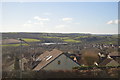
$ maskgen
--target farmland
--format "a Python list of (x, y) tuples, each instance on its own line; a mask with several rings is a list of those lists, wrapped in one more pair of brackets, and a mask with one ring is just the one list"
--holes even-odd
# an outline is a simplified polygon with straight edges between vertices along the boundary
[[(90, 68), (90, 66), (94, 66), (94, 62), (98, 62), (99, 64), (100, 60), (99, 57), (97, 53), (99, 52), (104, 53), (113, 52), (117, 52), (118, 48), (117, 49), (118, 43), (118, 36), (116, 35), (99, 35), (74, 33), (64, 34), (66, 33), (19, 33), (15, 32), (17, 33), (2, 33), (2, 44), (0, 44), (1, 47), (2, 45), (2, 53), (3, 61), (2, 59), (3, 65), (2, 63), (3, 69), (4, 70), (11, 70), (10, 63), (14, 62), (16, 56), (20, 59), (21, 59), (21, 55), (24, 55), (24, 58), (29, 59), (30, 59), (31, 55), (33, 55), (37, 58), (40, 55), (46, 51), (50, 51), (53, 49), (57, 49), (62, 51), (66, 53), (68, 51), (71, 58), (71, 59), (74, 58), (74, 55), (78, 55), (79, 57), (78, 63), (83, 64), (85, 64), (87, 68), (86, 69)], [(80, 67), (75, 67), (75, 69), (78, 69), (77, 74), (76, 71), (74, 72), (71, 71), (70, 75), (73, 73), (78, 75), (84, 73), (88, 78), (89, 76), (88, 74), (87, 76), (87, 71), (91, 73), (93, 69), (89, 70), (80, 70), (84, 68), (83, 66), (81, 69), (81, 65)], [(58, 73), (62, 74), (63, 73), (67, 75), (66, 72), (70, 72), (68, 71), (56, 71), (50, 73), (60, 74)], [(98, 68), (95, 70), (99, 72), (96, 72), (97, 76), (95, 77), (99, 77), (100, 71), (103, 71), (104, 73), (104, 70), (99, 70)], [(23, 40), (21, 44), (21, 41), (17, 38), (21, 38)], [(114, 77), (118, 76), (116, 72)], [(101, 45), (103, 48), (105, 45), (105, 48), (101, 49)], [(120, 60), (116, 58), (116, 61), (118, 61)], [(31, 76), (28, 74), (27, 72), (27, 76)], [(78, 77), (83, 77), (84, 75), (80, 76)], [(91, 75), (93, 77), (94, 75), (95, 74)], [(46, 74), (50, 75), (49, 73)], [(110, 75), (106, 76), (109, 77)], [(114, 46), (114, 47), (111, 46), (115, 45)], [(37, 73), (36, 73), (34, 74), (39, 74)], [(8, 77), (10, 75), (9, 73)], [(32, 74), (31, 77), (33, 77)], [(116, 68), (115, 71), (117, 70)], [(30, 74), (32, 73), (31, 71)], [(74, 76), (76, 76), (75, 74)], [(101, 76), (103, 76), (102, 74)], [(107, 69), (106, 70), (107, 72)], [(111, 74), (112, 76), (112, 73)]]
[[(20, 46), (20, 42), (17, 38), (15, 39), (4, 39), (2, 40), (2, 44), (0, 46), (15, 46), (13, 47), (17, 46)], [(22, 38), (24, 41), (29, 42), (40, 42), (41, 40), (29, 38)], [(21, 45), (26, 46), (29, 44), (24, 43)]]
[[(5, 47), (6, 45), (6, 47), (9, 46), (16, 47), (21, 45), (19, 44), (3, 44), (5, 45), (0, 45), (1, 46)], [(27, 46), (29, 44), (22, 44), (23, 46)]]
[[(3, 44), (6, 43), (10, 43), (8, 42), (12, 43), (13, 40), (14, 44), (16, 41), (16, 44), (19, 37), (20, 39), (20, 37), (27, 42), (42, 42), (40, 43), (47, 42), (55, 42), (53, 43), (59, 42), (57, 43), (61, 42), (76, 43), (96, 43), (111, 44), (109, 43), (113, 44), (117, 44), (118, 36), (116, 35), (99, 35), (85, 34), (81, 34), (77, 33), (79, 34), (75, 33), (77, 34), (72, 33), (74, 34), (70, 33), (69, 34), (61, 33), (4, 33), (2, 34), (3, 36)], [(9, 41), (4, 41), (7, 40)], [(11, 38), (11, 42), (10, 40)]]
[(24, 38), (22, 39), (28, 42), (37, 42), (41, 40), (36, 39)]
[(80, 42), (80, 40), (68, 39), (64, 39), (65, 42), (69, 42), (78, 43)]

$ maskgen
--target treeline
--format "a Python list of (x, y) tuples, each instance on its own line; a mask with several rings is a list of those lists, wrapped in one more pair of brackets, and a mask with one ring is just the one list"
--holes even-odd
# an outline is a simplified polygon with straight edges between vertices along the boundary
[(24, 38), (37, 39), (42, 41), (40, 42), (47, 42), (45, 43), (55, 42), (53, 43), (58, 42), (66, 42), (60, 38), (66, 38), (68, 40), (72, 40), (70, 39), (81, 41), (79, 42), (86, 43), (99, 43), (108, 44), (113, 43), (114, 44), (118, 44), (118, 36), (116, 35), (96, 35), (88, 34), (84, 34), (80, 33), (82, 34), (78, 33), (65, 33), (67, 34), (63, 33), (29, 33), (19, 32), (15, 33), (2, 33), (2, 38), (5, 39), (11, 39)]
[(21, 32), (17, 32), (15, 33), (2, 33), (2, 37), (5, 38), (18, 38), (22, 37), (27, 38), (40, 38), (40, 36), (45, 36), (58, 37), (63, 37), (76, 36), (86, 36), (87, 35), (88, 36), (92, 34), (86, 34), (72, 33), (67, 33), (69, 34), (61, 33), (29, 33), (25, 32), (27, 33)]

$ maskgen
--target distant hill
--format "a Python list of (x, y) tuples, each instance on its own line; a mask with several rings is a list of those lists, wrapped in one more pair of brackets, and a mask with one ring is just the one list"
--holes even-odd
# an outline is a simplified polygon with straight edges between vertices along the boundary
[[(85, 43), (104, 43), (111, 44), (109, 43), (117, 44), (118, 42), (118, 37), (115, 33), (114, 35), (110, 34), (92, 34), (76, 33), (38, 33), (22, 32), (12, 32), (14, 33), (10, 32), (12, 33), (2, 33), (2, 39), (4, 40), (3, 43), (9, 43), (13, 42), (11, 43), (16, 43), (18, 42), (17, 38), (23, 38), (36, 39), (41, 41), (42, 42), (48, 43), (49, 41), (49, 43), (51, 42), (55, 43), (53, 42), (57, 43), (55, 42), (61, 42), (76, 43), (82, 43), (80, 42)], [(7, 39), (9, 40), (6, 40)]]
[(89, 36), (92, 34), (84, 34), (80, 33), (82, 34), (78, 33), (31, 33), (25, 32), (27, 33), (23, 32), (18, 32), (14, 33), (2, 33), (3, 40), (5, 38), (21, 38), (19, 37), (28, 38), (40, 38), (40, 36), (45, 36), (58, 37), (62, 37), (75, 36)]

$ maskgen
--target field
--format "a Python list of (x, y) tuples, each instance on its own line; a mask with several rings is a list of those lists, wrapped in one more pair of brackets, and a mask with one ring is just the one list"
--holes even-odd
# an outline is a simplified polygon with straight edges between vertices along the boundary
[[(1, 46), (15, 46), (13, 47), (20, 46), (21, 45), (19, 40), (15, 39), (3, 39), (2, 44), (3, 45), (0, 45)], [(22, 38), (24, 41), (32, 43), (30, 42), (37, 42), (41, 41), (41, 40), (29, 38)], [(28, 46), (28, 44), (24, 43), (21, 44), (24, 46)]]
[(41, 40), (36, 39), (27, 38), (23, 38), (23, 40), (25, 40), (27, 42), (37, 42)]
[[(22, 45), (20, 44), (3, 44), (5, 45), (0, 45), (1, 46), (6, 47), (4, 46), (9, 46), (16, 47)], [(28, 44), (24, 44), (26, 43), (22, 44), (24, 46), (28, 46)]]
[(66, 42), (78, 43), (82, 41), (71, 39), (64, 39), (65, 43)]
[[(95, 73), (97, 74), (96, 77), (103, 76), (101, 73), (102, 71), (104, 74), (104, 70), (96, 68), (96, 72), (93, 72), (94, 70), (92, 69), (88, 70), (89, 67), (94, 65), (94, 62), (98, 62), (99, 64), (100, 60), (98, 54), (97, 54), (99, 51), (104, 53), (109, 52), (117, 51), (117, 48), (105, 48), (102, 50), (97, 46), (102, 45), (112, 46), (110, 45), (112, 44), (117, 45), (118, 43), (118, 39), (117, 35), (100, 35), (86, 34), (72, 33), (68, 34), (58, 33), (2, 33), (2, 44), (0, 46), (2, 46), (2, 59), (3, 64), (2, 65), (4, 66), (3, 70), (12, 70), (13, 66), (12, 65), (8, 65), (9, 63), (14, 62), (16, 55), (20, 58), (21, 54), (19, 54), (21, 49), (21, 52), (27, 60), (31, 58), (31, 55), (37, 58), (38, 56), (46, 51), (50, 51), (53, 49), (57, 49), (62, 51), (66, 53), (67, 51), (69, 54), (71, 59), (76, 55), (78, 59), (78, 63), (80, 64), (84, 64), (87, 66), (85, 66), (87, 70), (82, 69), (84, 68), (83, 66), (81, 71), (81, 67), (75, 67), (75, 71), (77, 70), (79, 72), (60, 71), (56, 71), (52, 73), (55, 74), (57, 77), (57, 73), (61, 75), (64, 73), (65, 76), (66, 74), (67, 78), (69, 74), (72, 78), (73, 74), (76, 78), (76, 74), (79, 77), (93, 77)], [(25, 78), (26, 76), (30, 76), (33, 78), (34, 76), (38, 77), (40, 77), (38, 73), (38, 76), (35, 74), (37, 74), (36, 72), (32, 77), (33, 73), (34, 72), (30, 72), (26, 73), (25, 71)], [(20, 47), (21, 45), (20, 41), (17, 39), (21, 37), (25, 42), (22, 42), (22, 47)], [(46, 76), (49, 75), (55, 77), (51, 74), (52, 72), (49, 74), (49, 72), (45, 72)], [(107, 77), (112, 77), (110, 76), (114, 73), (109, 74), (105, 73), (108, 75)], [(54, 44), (46, 45), (44, 44), (45, 43), (52, 43)], [(115, 74), (114, 77), (118, 77), (117, 76), (116, 72), (113, 74)], [(64, 44), (56, 44), (58, 43), (66, 43)], [(6, 76), (11, 76), (11, 74), (9, 74)], [(117, 69), (114, 71), (119, 71)], [(30, 46), (28, 45), (29, 43), (30, 45)], [(109, 69), (108, 72), (110, 71)], [(28, 75), (31, 74), (32, 74), (32, 75)], [(44, 43), (42, 44), (40, 43)], [(106, 75), (104, 76), (106, 77)], [(63, 77), (62, 75), (61, 77)], [(26, 42), (28, 43), (25, 43)], [(93, 47), (94, 46), (96, 47)], [(92, 73), (94, 74), (91, 74)], [(58, 76), (59, 78), (59, 75)]]

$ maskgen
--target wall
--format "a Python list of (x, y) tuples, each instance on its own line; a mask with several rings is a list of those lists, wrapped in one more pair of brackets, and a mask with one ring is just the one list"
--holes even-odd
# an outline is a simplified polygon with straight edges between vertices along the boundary
[[(80, 65), (77, 64), (69, 58), (63, 54), (60, 56), (52, 62), (42, 69), (47, 70), (72, 70), (73, 67), (78, 66)], [(60, 64), (58, 64), (58, 61), (60, 61)]]

